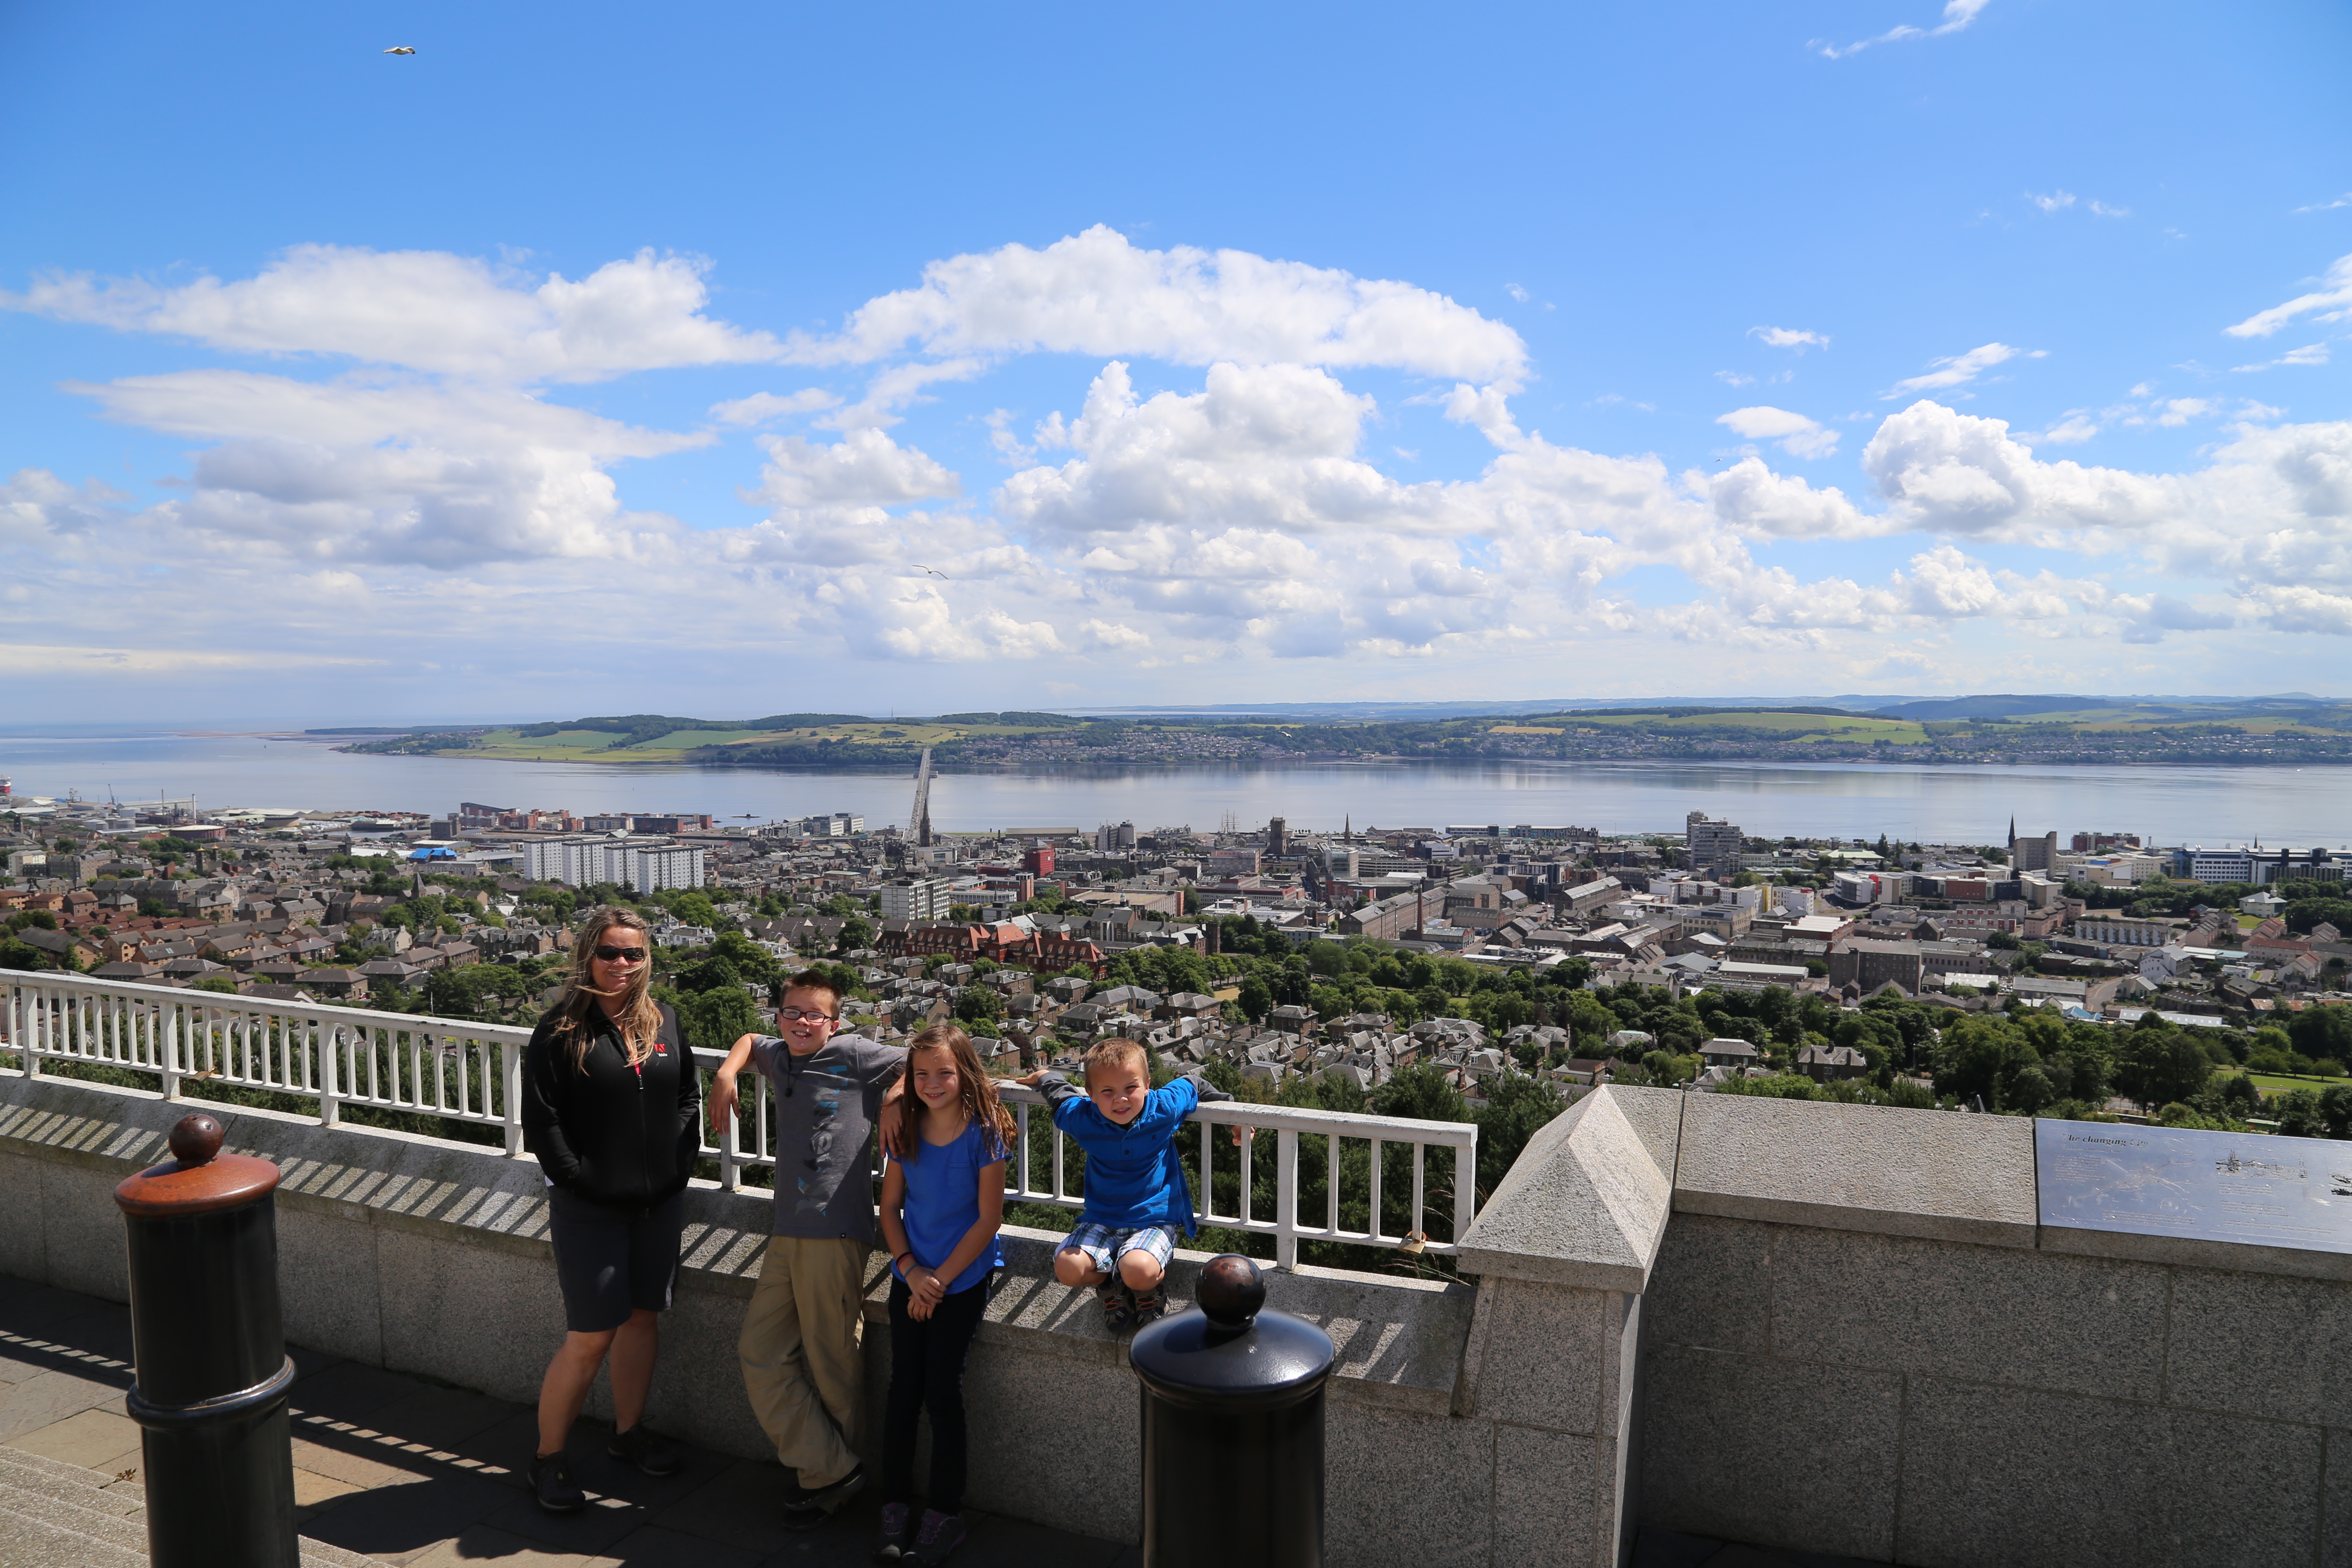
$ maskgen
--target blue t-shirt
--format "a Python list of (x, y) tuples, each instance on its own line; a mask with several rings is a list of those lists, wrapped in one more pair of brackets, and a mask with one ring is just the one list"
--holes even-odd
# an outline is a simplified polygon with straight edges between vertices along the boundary
[[(1003, 1144), (975, 1121), (968, 1125), (961, 1136), (948, 1144), (923, 1143), (914, 1162), (899, 1163), (906, 1188), (902, 1219), (909, 1247), (923, 1267), (936, 1268), (946, 1261), (980, 1217), (980, 1184), (982, 1168), (1008, 1157)], [(981, 1257), (946, 1285), (949, 1294), (959, 1293), (980, 1283), (1004, 1260), (1000, 1236), (992, 1236)]]

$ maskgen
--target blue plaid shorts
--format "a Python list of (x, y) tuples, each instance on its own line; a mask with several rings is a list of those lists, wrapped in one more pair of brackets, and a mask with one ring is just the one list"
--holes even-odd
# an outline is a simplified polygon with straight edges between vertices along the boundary
[(1175, 1248), (1175, 1238), (1168, 1227), (1154, 1226), (1129, 1228), (1093, 1223), (1082, 1223), (1061, 1242), (1060, 1249), (1084, 1252), (1097, 1271), (1115, 1275), (1117, 1259), (1128, 1252), (1139, 1250), (1149, 1254), (1164, 1271)]

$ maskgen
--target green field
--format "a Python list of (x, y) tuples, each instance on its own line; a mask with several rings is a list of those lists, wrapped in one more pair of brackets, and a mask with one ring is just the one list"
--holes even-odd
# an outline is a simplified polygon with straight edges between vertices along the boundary
[(2246, 1077), (2265, 1092), (2278, 1092), (2298, 1089), (2322, 1089), (2347, 1081), (2340, 1078), (2332, 1079), (2294, 1075), (2282, 1075), (2264, 1073), (2245, 1073)]
[[(1895, 745), (1927, 744), (1928, 735), (1920, 721), (1843, 714), (1838, 715), (1768, 711), (1730, 711), (1675, 716), (1608, 713), (1578, 713), (1560, 721), (1580, 728), (1633, 728), (1669, 733), (1743, 729), (1781, 738), (1818, 735), (1835, 740), (1865, 743), (1882, 740)], [(1560, 732), (1532, 727), (1511, 726), (1503, 732)]]
[[(965, 739), (995, 736), (1023, 736), (1042, 732), (1052, 727), (1041, 725), (958, 725), (910, 722), (873, 721), (764, 732), (728, 731), (681, 731), (648, 744), (668, 745), (675, 742), (684, 744), (751, 745), (785, 741), (830, 739), (862, 743), (901, 745), (937, 745)], [(688, 734), (705, 737), (699, 740), (685, 740)]]
[(581, 730), (564, 731), (550, 736), (526, 738), (516, 729), (491, 730), (479, 735), (478, 744), (452, 750), (451, 754), (483, 755), (507, 760), (548, 760), (576, 761), (608, 749), (619, 736), (608, 731)]
[(2311, 1075), (2280, 1074), (2247, 1071), (2241, 1067), (2217, 1069), (2216, 1078), (2243, 1076), (2266, 1096), (2300, 1089), (2318, 1090), (2352, 1081), (2343, 1078), (2326, 1078)]
[[(2346, 705), (2321, 700), (2294, 712), (2265, 711), (2237, 705), (2182, 703), (2179, 704), (2115, 704), (2075, 710), (2064, 710), (2020, 714), (2001, 721), (2000, 728), (2063, 730), (2085, 732), (2141, 732), (2214, 724), (2252, 735), (2272, 735), (2283, 731), (2312, 731), (2341, 726), (2348, 716)], [(1939, 726), (1969, 725), (1982, 721), (1936, 721)]]
[(527, 736), (515, 728), (485, 731), (469, 745), (450, 748), (446, 754), (532, 761), (670, 762), (688, 750), (703, 747), (728, 747), (821, 740), (889, 746), (937, 745), (968, 738), (1036, 734), (1044, 726), (1000, 725), (953, 725), (873, 721), (774, 731), (698, 729), (675, 731), (635, 744), (619, 744), (625, 737), (609, 731), (567, 730), (545, 736)]

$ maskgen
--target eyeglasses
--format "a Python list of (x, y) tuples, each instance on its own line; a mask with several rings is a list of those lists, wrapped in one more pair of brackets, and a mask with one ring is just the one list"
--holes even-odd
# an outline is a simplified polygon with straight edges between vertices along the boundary
[(785, 1007), (778, 1009), (777, 1016), (780, 1022), (788, 1024), (805, 1020), (811, 1022), (835, 1022), (834, 1016), (819, 1011)]
[(600, 944), (593, 949), (595, 959), (609, 962), (640, 963), (644, 961), (647, 951), (642, 947), (624, 947), (607, 944)]

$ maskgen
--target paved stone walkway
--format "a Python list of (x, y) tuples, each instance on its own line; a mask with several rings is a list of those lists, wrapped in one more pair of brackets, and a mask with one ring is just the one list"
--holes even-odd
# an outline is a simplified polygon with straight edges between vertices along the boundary
[[(291, 1347), (300, 1376), (291, 1396), (298, 1527), (306, 1540), (335, 1550), (307, 1552), (308, 1562), (349, 1564), (356, 1558), (404, 1568), (436, 1568), (486, 1562), (531, 1568), (825, 1568), (867, 1562), (879, 1508), (870, 1488), (824, 1531), (792, 1536), (780, 1528), (782, 1468), (684, 1446), (682, 1472), (656, 1481), (604, 1458), (605, 1429), (584, 1420), (572, 1439), (576, 1478), (593, 1498), (583, 1513), (562, 1519), (539, 1511), (522, 1484), (536, 1427), (529, 1407)], [(121, 1405), (131, 1379), (129, 1310), (115, 1304), (0, 1276), (0, 1447), (33, 1459), (0, 1458), (0, 1563), (107, 1563), (143, 1531), (140, 1437)], [(953, 1562), (974, 1568), (1139, 1568), (1137, 1549), (968, 1512), (969, 1539)], [(79, 1559), (58, 1531), (110, 1547), (83, 1546)], [(79, 1510), (56, 1524), (58, 1508)]]
[(1632, 1568), (1885, 1568), (1878, 1564), (1847, 1557), (1790, 1551), (1779, 1551), (1650, 1529), (1640, 1535), (1632, 1561)]
[[(867, 1563), (879, 1505), (868, 1491), (824, 1531), (793, 1536), (780, 1529), (782, 1468), (687, 1447), (680, 1474), (656, 1481), (604, 1457), (604, 1428), (583, 1420), (572, 1441), (576, 1477), (593, 1499), (582, 1515), (558, 1519), (536, 1509), (520, 1476), (536, 1435), (532, 1410), (467, 1391), (291, 1348), (300, 1375), (291, 1396), (295, 1477), (305, 1568), (447, 1568), (483, 1562), (515, 1568), (824, 1568)], [(136, 1568), (146, 1562), (139, 1430), (121, 1411), (131, 1376), (129, 1310), (120, 1305), (0, 1276), (0, 1568)], [(953, 1560), (961, 1568), (1140, 1568), (1138, 1549), (969, 1512), (970, 1539)], [(1654, 1531), (1641, 1538), (1633, 1568), (1864, 1568), (1848, 1559), (1770, 1551)]]

